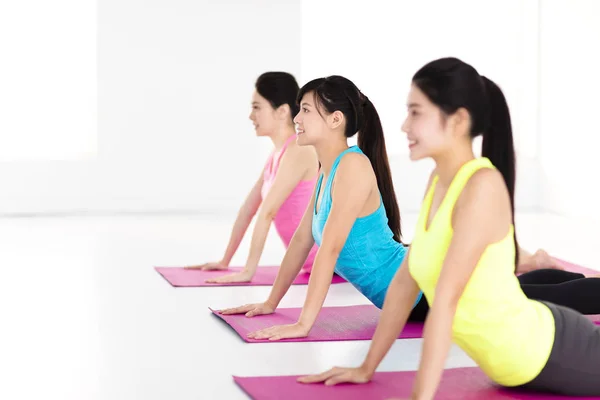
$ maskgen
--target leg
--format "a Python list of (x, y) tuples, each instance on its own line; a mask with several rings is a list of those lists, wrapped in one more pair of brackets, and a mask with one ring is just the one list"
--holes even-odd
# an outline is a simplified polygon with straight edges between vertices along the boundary
[(600, 326), (596, 325), (580, 314), (567, 308), (545, 303), (551, 310), (555, 320), (555, 340), (550, 356), (545, 366), (537, 377), (522, 387), (531, 390), (556, 393), (568, 396), (600, 396)]
[(600, 278), (583, 278), (569, 281), (557, 284), (521, 284), (521, 287), (526, 296), (531, 299), (553, 303), (557, 305), (570, 308), (580, 313), (589, 315), (594, 314), (600, 314)]
[(585, 275), (557, 269), (539, 269), (522, 274), (518, 277), (520, 284), (556, 284), (570, 281), (585, 278)]

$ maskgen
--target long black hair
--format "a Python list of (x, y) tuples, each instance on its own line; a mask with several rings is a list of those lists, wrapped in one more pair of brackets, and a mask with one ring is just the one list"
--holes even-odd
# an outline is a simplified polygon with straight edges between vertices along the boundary
[(266, 72), (259, 76), (255, 84), (256, 91), (269, 102), (274, 109), (276, 109), (285, 104), (289, 105), (291, 121), (293, 124), (293, 118), (298, 114), (299, 110), (296, 100), (299, 86), (294, 76), (286, 72)]
[[(443, 58), (431, 62), (422, 67), (413, 77), (413, 83), (436, 105), (447, 115), (451, 115), (460, 108), (464, 108), (469, 112), (471, 119), (470, 137), (474, 138), (482, 134), (482, 156), (487, 157), (502, 174), (510, 196), (512, 220), (514, 226), (514, 206), (516, 175), (516, 161), (511, 120), (509, 109), (503, 92), (495, 83), (486, 77), (480, 75), (474, 67), (456, 58)], [(518, 245), (515, 228), (514, 242), (515, 246), (515, 267), (518, 263)]]
[(393, 185), (391, 171), (389, 165), (383, 130), (379, 116), (373, 104), (350, 80), (341, 76), (331, 76), (312, 80), (302, 87), (298, 93), (297, 103), (299, 103), (305, 94), (313, 92), (317, 105), (317, 109), (321, 108), (329, 113), (339, 111), (344, 114), (347, 122), (345, 128), (345, 135), (348, 139), (358, 133), (357, 145), (369, 159), (376, 175), (378, 188), (382, 197), (388, 220), (388, 225), (393, 233), (393, 239), (401, 244), (401, 221), (399, 209)]

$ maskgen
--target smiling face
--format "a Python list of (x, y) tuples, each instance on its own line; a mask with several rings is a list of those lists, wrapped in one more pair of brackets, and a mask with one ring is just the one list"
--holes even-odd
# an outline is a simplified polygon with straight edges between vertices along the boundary
[(432, 103), (416, 85), (412, 84), (410, 90), (407, 103), (408, 107), (408, 114), (402, 126), (402, 130), (406, 132), (409, 143), (410, 156), (411, 160), (416, 160), (433, 157), (446, 151), (452, 144), (453, 135), (448, 123), (448, 117), (442, 113), (439, 107)]
[(314, 92), (307, 92), (302, 98), (300, 104), (300, 110), (294, 119), (296, 126), (297, 141), (298, 145), (314, 145), (326, 139), (327, 138), (328, 124), (328, 120), (332, 116), (324, 114), (324, 110), (319, 110), (315, 100)]
[(276, 111), (267, 100), (256, 91), (253, 92), (252, 99), (252, 110), (249, 117), (255, 128), (257, 136), (271, 136), (276, 132), (278, 121)]

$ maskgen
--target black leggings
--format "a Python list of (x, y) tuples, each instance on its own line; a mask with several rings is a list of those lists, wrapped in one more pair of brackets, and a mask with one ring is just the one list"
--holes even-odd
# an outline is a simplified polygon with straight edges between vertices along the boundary
[(543, 301), (570, 308), (582, 314), (600, 314), (600, 278), (587, 278), (582, 274), (553, 269), (542, 269), (525, 273), (518, 277), (523, 291), (528, 298)]
[[(540, 269), (523, 274), (518, 277), (522, 289), (526, 296), (531, 299), (548, 302), (561, 306), (567, 307), (586, 315), (600, 314), (600, 278), (587, 278), (582, 274), (553, 269)], [(427, 301), (424, 295), (413, 309), (409, 317), (409, 321), (418, 322), (424, 322), (429, 309)]]

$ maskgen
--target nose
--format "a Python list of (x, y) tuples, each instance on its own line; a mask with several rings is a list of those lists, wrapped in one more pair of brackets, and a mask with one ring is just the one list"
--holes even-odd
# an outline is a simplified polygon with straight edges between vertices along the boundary
[(404, 121), (401, 127), (401, 130), (406, 133), (408, 133), (409, 128), (408, 117), (404, 120)]
[(293, 122), (296, 124), (300, 124), (301, 123), (300, 112), (293, 118)]

